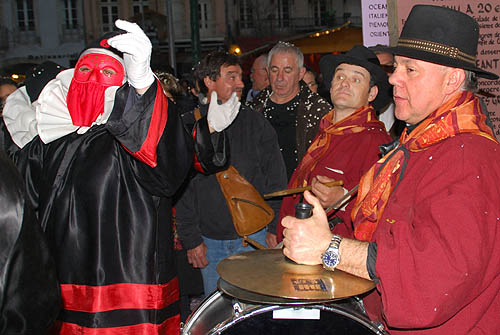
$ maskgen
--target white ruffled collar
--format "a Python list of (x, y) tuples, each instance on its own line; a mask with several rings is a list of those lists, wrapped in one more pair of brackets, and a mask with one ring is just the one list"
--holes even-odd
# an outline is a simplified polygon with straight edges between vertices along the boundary
[(79, 134), (83, 134), (94, 125), (106, 124), (114, 105), (115, 94), (119, 86), (114, 86), (107, 88), (105, 94), (104, 113), (98, 116), (98, 117), (91, 127), (81, 127), (73, 125), (66, 101), (67, 93), (73, 77), (74, 69), (68, 69), (60, 73), (44, 87), (37, 100), (33, 103), (31, 103), (25, 87), (22, 87), (10, 95), (4, 108), (3, 115), (5, 124), (15, 144), (21, 148), (31, 141), (35, 136), (39, 135), (42, 141), (47, 144), (71, 133), (76, 132)]
[(98, 116), (91, 127), (82, 127), (73, 125), (71, 117), (67, 107), (66, 99), (67, 93), (73, 77), (74, 69), (68, 69), (60, 73), (51, 81), (45, 86), (35, 104), (37, 126), (39, 135), (42, 141), (47, 144), (71, 133), (76, 132), (79, 134), (83, 134), (89, 130), (92, 126), (106, 123), (110, 115), (114, 105), (115, 94), (119, 86), (114, 86), (107, 88), (105, 94), (104, 113)]
[(10, 134), (13, 141), (18, 147), (22, 148), (34, 138), (38, 135), (36, 122), (35, 109), (32, 105), (25, 86), (23, 86), (11, 94), (7, 99), (3, 112), (3, 119), (6, 127)]

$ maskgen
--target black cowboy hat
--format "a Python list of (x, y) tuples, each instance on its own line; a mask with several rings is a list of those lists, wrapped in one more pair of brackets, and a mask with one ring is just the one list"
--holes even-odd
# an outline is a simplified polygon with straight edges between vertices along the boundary
[(344, 63), (361, 66), (368, 71), (378, 87), (378, 93), (376, 99), (370, 104), (377, 110), (379, 110), (387, 105), (390, 101), (392, 97), (392, 86), (388, 83), (388, 79), (387, 75), (380, 65), (380, 63), (375, 53), (364, 46), (357, 45), (344, 54), (331, 54), (322, 57), (320, 61), (320, 69), (324, 79), (325, 86), (329, 91), (334, 73), (338, 65)]
[(479, 27), (477, 22), (471, 17), (461, 12), (444, 7), (428, 5), (414, 5), (405, 23), (398, 42), (396, 46), (389, 49), (393, 54), (417, 59), (451, 67), (460, 68), (474, 72), (477, 76), (489, 79), (499, 79), (498, 75), (488, 72), (476, 67), (476, 57), (479, 34)]

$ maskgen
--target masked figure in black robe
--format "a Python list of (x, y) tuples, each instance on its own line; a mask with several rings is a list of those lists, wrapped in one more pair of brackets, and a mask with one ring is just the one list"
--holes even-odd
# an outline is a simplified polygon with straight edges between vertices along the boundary
[(228, 126), (236, 116), (238, 106), (219, 105), (196, 124), (192, 135), (187, 132), (174, 108), (174, 104), (169, 102), (150, 68), (151, 42), (136, 24), (118, 20), (116, 24), (122, 31), (102, 39), (82, 52), (74, 69), (64, 70), (45, 86), (33, 107), (36, 112), (37, 134), (13, 157), (25, 178), (30, 199), (35, 207), (56, 263), (61, 289), (63, 305), (57, 324), (57, 334), (174, 334), (179, 332), (178, 285), (173, 258), (171, 222), (171, 198), (184, 181), (193, 166), (208, 174), (225, 165), (226, 157), (215, 153), (210, 136), (224, 140), (224, 133), (209, 133)]

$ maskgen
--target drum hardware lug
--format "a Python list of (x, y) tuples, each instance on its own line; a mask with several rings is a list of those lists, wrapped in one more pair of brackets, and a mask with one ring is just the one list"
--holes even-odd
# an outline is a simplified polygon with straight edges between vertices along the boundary
[(191, 333), (192, 332), (188, 331), (185, 333), (183, 333), (184, 328), (186, 325), (186, 323), (185, 322), (181, 322), (180, 325), (180, 334), (187, 335), (191, 335)]
[(356, 304), (356, 305), (365, 316), (367, 315), (363, 300), (359, 297), (357, 296), (353, 296), (352, 299), (354, 304)]
[(232, 304), (233, 310), (233, 314), (237, 317), (241, 316), (240, 315), (243, 311), (243, 309), (241, 305), (238, 300), (233, 300)]
[(380, 334), (386, 334), (385, 332), (385, 328), (383, 324), (379, 322), (373, 322), (373, 323), (375, 326), (380, 332)]

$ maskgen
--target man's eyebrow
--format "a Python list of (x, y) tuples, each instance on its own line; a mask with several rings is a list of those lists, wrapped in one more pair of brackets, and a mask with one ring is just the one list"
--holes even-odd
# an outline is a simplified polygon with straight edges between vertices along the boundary
[[(282, 68), (286, 69), (293, 69), (293, 66), (289, 65), (288, 65)], [(274, 68), (279, 68), (279, 66), (277, 65), (272, 65), (269, 67)]]
[[(353, 70), (353, 72), (362, 76), (365, 77), (365, 73), (359, 71)], [(340, 64), (335, 71), (336, 74), (340, 69), (340, 71), (344, 71), (346, 70), (342, 68), (341, 69)]]

